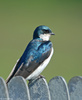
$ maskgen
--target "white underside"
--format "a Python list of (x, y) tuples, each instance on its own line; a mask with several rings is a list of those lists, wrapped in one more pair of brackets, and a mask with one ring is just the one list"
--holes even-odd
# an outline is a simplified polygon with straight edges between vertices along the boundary
[(28, 80), (34, 79), (38, 76), (40, 75), (40, 74), (45, 68), (48, 64), (53, 54), (53, 47), (50, 55), (38, 68), (30, 75), (25, 79)]

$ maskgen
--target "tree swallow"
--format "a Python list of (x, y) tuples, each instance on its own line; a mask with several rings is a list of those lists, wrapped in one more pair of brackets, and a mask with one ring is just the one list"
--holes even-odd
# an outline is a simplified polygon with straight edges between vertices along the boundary
[(39, 76), (40, 74), (48, 64), (53, 54), (53, 50), (52, 43), (49, 39), (51, 35), (54, 35), (49, 27), (42, 25), (40, 26), (38, 26), (35, 30), (33, 34), (33, 38), (29, 43), (26, 48), (23, 54), (17, 62), (14, 67), (9, 76), (10, 77), (8, 77), (6, 82), (8, 83), (12, 78), (12, 77), (17, 76), (21, 76), (25, 78), (27, 80), (32, 80)]

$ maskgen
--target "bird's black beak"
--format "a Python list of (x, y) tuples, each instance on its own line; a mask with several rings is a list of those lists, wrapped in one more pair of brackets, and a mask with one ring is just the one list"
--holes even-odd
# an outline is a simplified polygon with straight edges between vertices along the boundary
[(50, 33), (50, 35), (56, 35), (54, 33)]

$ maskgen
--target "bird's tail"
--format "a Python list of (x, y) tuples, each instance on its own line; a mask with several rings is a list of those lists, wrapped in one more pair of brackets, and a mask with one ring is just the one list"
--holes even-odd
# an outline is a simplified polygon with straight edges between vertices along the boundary
[(17, 62), (11, 72), (6, 80), (6, 84), (13, 78), (15, 74), (15, 70), (17, 65), (19, 61), (19, 60), (18, 58)]

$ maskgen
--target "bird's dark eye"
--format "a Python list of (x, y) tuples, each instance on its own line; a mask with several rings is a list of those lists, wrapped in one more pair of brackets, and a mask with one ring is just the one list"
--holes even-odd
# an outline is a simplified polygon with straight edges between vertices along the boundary
[(49, 33), (49, 30), (43, 30), (44, 33)]

